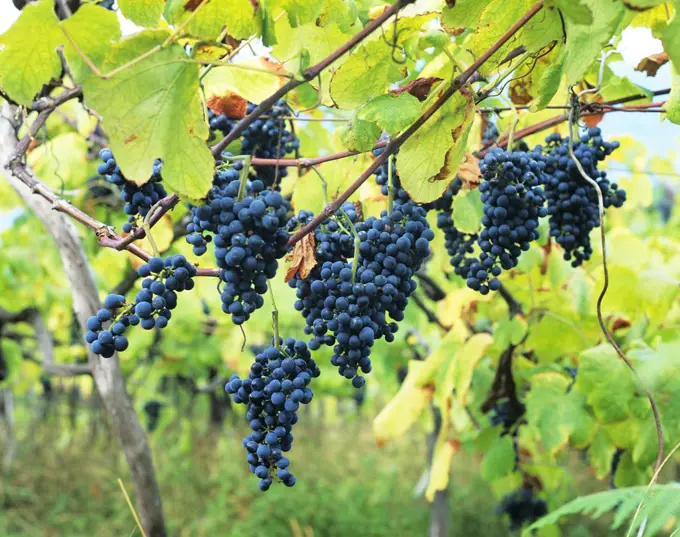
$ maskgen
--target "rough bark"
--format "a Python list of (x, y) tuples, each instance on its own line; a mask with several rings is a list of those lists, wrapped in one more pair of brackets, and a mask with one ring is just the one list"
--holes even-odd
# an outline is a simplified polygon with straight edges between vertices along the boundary
[[(137, 509), (143, 526), (148, 537), (166, 537), (166, 532), (160, 494), (147, 437), (139, 421), (127, 391), (117, 355), (106, 360), (90, 353), (88, 358), (97, 390), (102, 400), (112, 426), (127, 460), (135, 487)], [(87, 319), (99, 310), (100, 302), (96, 286), (75, 225), (64, 215), (52, 209), (52, 205), (41, 197), (33, 195), (30, 188), (10, 173), (5, 167), (9, 156), (15, 150), (17, 143), (13, 109), (5, 102), (0, 117), (0, 161), (3, 173), (10, 184), (20, 195), (26, 204), (40, 220), (52, 237), (59, 251), (66, 276), (72, 288), (73, 306), (79, 323), (84, 332)]]

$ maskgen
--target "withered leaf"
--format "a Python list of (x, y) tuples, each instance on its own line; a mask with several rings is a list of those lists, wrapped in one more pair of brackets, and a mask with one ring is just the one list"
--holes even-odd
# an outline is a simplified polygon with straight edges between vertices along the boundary
[(654, 77), (659, 69), (661, 67), (669, 61), (669, 57), (667, 52), (661, 52), (663, 53), (654, 54), (642, 59), (636, 67), (635, 70), (638, 71), (643, 71), (649, 76)]
[(236, 93), (229, 91), (220, 96), (214, 95), (208, 98), (206, 102), (208, 108), (217, 114), (224, 114), (230, 119), (241, 119), (246, 116), (247, 100)]
[(458, 170), (457, 176), (463, 182), (463, 189), (470, 190), (478, 187), (481, 182), (481, 174), (479, 166), (479, 159), (469, 153), (467, 153), (464, 160)]
[(285, 277), (285, 282), (289, 281), (297, 274), (303, 279), (307, 278), (317, 263), (315, 256), (315, 239), (313, 233), (309, 233), (294, 245), (293, 251), (286, 256), (286, 259), (290, 264)]
[(416, 79), (398, 88), (389, 90), (389, 93), (396, 95), (407, 92), (417, 98), (421, 103), (425, 100), (429, 94), (431, 89), (434, 84), (442, 80), (441, 78), (435, 77), (429, 77), (427, 78), (422, 78)]

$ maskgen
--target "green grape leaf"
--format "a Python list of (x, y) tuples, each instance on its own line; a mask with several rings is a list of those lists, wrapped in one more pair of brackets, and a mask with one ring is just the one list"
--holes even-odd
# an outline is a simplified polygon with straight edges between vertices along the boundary
[(664, 109), (667, 115), (666, 117), (672, 122), (680, 125), (680, 69), (679, 64), (672, 64), (671, 93), (668, 100), (665, 105)]
[[(64, 29), (87, 56), (96, 65), (100, 65), (102, 61), (114, 42), (119, 40), (121, 35), (120, 25), (115, 13), (97, 6), (85, 4), (81, 6), (75, 14), (61, 23)], [(90, 68), (67, 40), (62, 35), (62, 40), (65, 44), (65, 55), (76, 80), (81, 83), (94, 74)]]
[(358, 117), (362, 119), (375, 122), (379, 127), (393, 136), (403, 130), (415, 121), (419, 116), (421, 112), (421, 105), (417, 98), (405, 92), (398, 95), (388, 94), (381, 95), (372, 99), (358, 111)]
[(118, 6), (123, 16), (138, 25), (149, 28), (158, 26), (160, 22), (160, 17), (164, 10), (165, 0), (118, 0)]
[(483, 214), (483, 205), (481, 201), (481, 194), (478, 189), (475, 189), (466, 191), (464, 190), (455, 195), (453, 201), (453, 216), (456, 228), (465, 233), (476, 233), (480, 230)]
[(64, 37), (57, 24), (58, 20), (54, 12), (54, 0), (41, 0), (40, 2), (26, 5), (18, 19), (0, 38), (0, 45), (4, 47), (0, 52), (0, 85), (12, 99), (21, 104), (28, 105), (40, 90), (50, 79), (58, 76), (61, 70), (61, 64), (55, 50)]
[[(205, 141), (209, 132), (203, 116), (198, 83), (198, 65), (184, 62), (185, 56), (182, 46), (173, 44), (128, 68), (107, 80), (92, 78), (83, 86), (87, 103), (102, 115), (104, 127), (110, 136), (112, 149), (124, 175), (136, 184), (144, 184), (148, 179), (154, 160), (160, 158), (164, 161), (163, 172), (164, 183), (181, 195), (194, 199), (201, 198), (211, 186), (214, 162)], [(108, 71), (127, 62), (167, 39), (168, 31), (145, 31), (120, 42), (107, 58), (106, 67)]]
[(337, 24), (343, 32), (350, 32), (355, 33), (354, 26), (359, 24), (358, 18), (358, 12), (355, 0), (326, 0), (322, 9), (316, 20), (316, 24), (321, 27), (333, 24)]
[[(215, 39), (226, 25), (229, 35), (237, 39), (245, 39), (252, 35), (260, 35), (262, 31), (262, 20), (257, 12), (259, 8), (254, 6), (250, 0), (212, 0), (199, 4), (194, 0), (167, 0), (164, 11), (164, 17), (170, 24), (179, 25), (192, 16), (184, 29), (186, 33), (205, 39)], [(194, 11), (197, 11), (195, 15), (191, 16)]]
[(524, 338), (528, 330), (528, 326), (527, 321), (518, 316), (516, 316), (510, 319), (505, 319), (499, 322), (494, 328), (494, 339), (495, 347), (503, 349), (507, 348), (510, 345), (518, 345)]
[(572, 85), (579, 81), (599, 55), (603, 46), (607, 44), (618, 28), (626, 15), (626, 11), (622, 3), (617, 0), (584, 0), (593, 14), (593, 23), (588, 25), (577, 24), (570, 19), (565, 20), (567, 38), (565, 46), (566, 83)]
[(489, 2), (477, 0), (456, 0), (454, 7), (447, 7), (442, 10), (441, 19), (441, 24), (447, 32), (458, 36), (468, 29), (475, 28), (479, 23), (482, 14)]
[(497, 438), (492, 444), (486, 453), (481, 468), (482, 475), (486, 480), (491, 481), (502, 478), (513, 471), (515, 464), (515, 452), (512, 439), (508, 434)]
[(330, 93), (333, 100), (339, 108), (352, 109), (362, 105), (370, 99), (382, 93), (393, 83), (403, 79), (406, 74), (406, 68), (395, 63), (392, 58), (392, 49), (380, 39), (365, 44), (359, 47), (334, 73), (330, 84)]
[(399, 155), (399, 168), (402, 185), (415, 201), (422, 203), (434, 201), (444, 193), (455, 174), (466, 150), (468, 136), (474, 120), (474, 102), (465, 98), (460, 93), (450, 98), (447, 104), (429, 118), (421, 128), (402, 145)]
[(568, 413), (567, 409), (562, 407), (566, 398), (565, 394), (569, 382), (563, 375), (551, 372), (534, 375), (531, 380), (532, 388), (526, 397), (527, 420), (539, 433), (542, 443), (549, 453), (553, 456), (562, 448), (567, 445), (571, 428), (565, 425), (561, 417), (562, 412)]
[(596, 433), (588, 450), (588, 458), (595, 471), (595, 475), (599, 480), (610, 474), (611, 462), (612, 458), (616, 450), (616, 446), (613, 445), (606, 432), (603, 428), (599, 428)]
[(362, 152), (370, 151), (373, 147), (381, 134), (381, 130), (374, 122), (355, 118), (343, 128), (340, 135), (342, 142), (348, 150)]
[(547, 66), (542, 71), (539, 77), (532, 77), (532, 80), (536, 80), (535, 94), (537, 95), (531, 103), (531, 111), (534, 112), (544, 109), (552, 100), (559, 90), (562, 79), (565, 69), (565, 55), (563, 46), (559, 46), (548, 56), (551, 60)]
[(644, 469), (637, 466), (634, 462), (630, 451), (625, 451), (621, 457), (614, 479), (614, 485), (618, 488), (630, 487), (644, 484), (648, 481), (647, 474)]
[(314, 22), (323, 7), (324, 2), (321, 0), (279, 0), (279, 6), (287, 12), (290, 25), (294, 28), (306, 24)]
[[(577, 321), (560, 316), (546, 315), (539, 320), (531, 329), (525, 345), (533, 349), (540, 363), (547, 363), (567, 354), (578, 352), (589, 345), (589, 341), (585, 338)], [(555, 345), (555, 333), (560, 333), (560, 345)]]
[[(673, 65), (677, 67), (680, 66), (680, 14), (676, 14), (675, 16), (667, 26), (664, 31), (662, 40), (663, 42), (664, 49), (668, 54)], [(680, 8), (679, 5), (676, 10)]]
[(546, 2), (546, 6), (554, 6), (558, 8), (564, 16), (564, 17), (577, 24), (584, 25), (592, 24), (593, 20), (593, 14), (590, 7), (582, 3), (582, 0), (552, 0)]

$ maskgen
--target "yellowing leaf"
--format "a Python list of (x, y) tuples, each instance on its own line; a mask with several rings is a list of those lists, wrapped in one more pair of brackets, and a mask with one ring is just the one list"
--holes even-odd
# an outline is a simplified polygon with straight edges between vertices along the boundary
[(0, 38), (0, 44), (4, 47), (0, 52), (0, 84), (10, 97), (21, 104), (28, 105), (44, 84), (54, 77), (58, 76), (61, 70), (60, 61), (54, 50), (64, 37), (57, 24), (53, 0), (41, 0), (40, 2), (26, 5), (15, 23)]
[[(221, 66), (213, 68), (204, 79), (204, 83), (207, 99), (216, 96), (220, 96), (228, 91), (232, 91), (243, 97), (250, 102), (259, 103), (280, 88), (288, 80), (284, 77), (274, 76), (278, 74), (286, 74), (286, 70), (278, 63), (263, 57), (258, 57), (233, 63), (228, 66)], [(267, 72), (247, 70), (251, 67), (268, 71)]]
[(483, 205), (481, 201), (481, 194), (478, 189), (459, 192), (453, 199), (453, 217), (456, 228), (462, 232), (467, 233), (478, 233), (481, 226), (483, 214)]
[[(229, 35), (237, 39), (244, 39), (254, 34), (260, 35), (262, 28), (262, 19), (257, 14), (258, 8), (248, 0), (206, 0), (202, 3), (198, 0), (167, 0), (164, 12), (164, 17), (170, 24), (179, 25), (183, 23), (192, 15), (192, 18), (184, 28), (185, 32), (204, 39), (216, 38), (226, 25)], [(134, 0), (135, 4), (139, 0)]]
[(408, 93), (402, 93), (396, 96), (392, 94), (381, 95), (371, 100), (363, 107), (359, 110), (358, 115), (359, 118), (375, 122), (379, 127), (394, 136), (415, 121), (421, 113), (421, 105), (417, 98)]
[(388, 442), (405, 434), (417, 420), (432, 398), (434, 390), (431, 386), (419, 387), (413, 381), (409, 381), (410, 372), (423, 366), (422, 362), (409, 361), (409, 374), (397, 393), (375, 418), (373, 424), (373, 429), (377, 444), (381, 446)]
[(465, 152), (468, 137), (474, 117), (474, 102), (458, 94), (450, 99), (448, 103), (436, 113), (412, 136), (402, 146), (399, 156), (400, 176), (403, 186), (415, 201), (423, 203), (434, 201), (442, 195), (456, 172)]
[[(181, 195), (195, 199), (203, 197), (212, 183), (214, 160), (205, 142), (208, 132), (200, 100), (198, 80), (198, 65), (183, 62), (186, 56), (180, 45), (173, 44), (106, 80), (93, 77), (84, 84), (85, 101), (102, 115), (104, 127), (110, 136), (111, 146), (117, 161), (127, 179), (141, 185), (147, 181), (154, 160), (158, 158), (164, 160), (163, 173), (164, 183)], [(113, 48), (105, 65), (106, 73), (166, 40), (168, 33), (164, 31), (146, 31), (125, 40)]]
[(483, 357), (487, 348), (493, 341), (491, 334), (482, 333), (472, 335), (456, 353), (455, 357), (456, 369), (454, 377), (454, 383), (457, 401), (462, 405), (465, 405), (475, 367)]
[(431, 502), (433, 501), (436, 491), (445, 490), (448, 486), (451, 463), (454, 454), (457, 450), (455, 442), (446, 441), (441, 444), (436, 446), (434, 452), (430, 472), (430, 479), (425, 494), (426, 499)]

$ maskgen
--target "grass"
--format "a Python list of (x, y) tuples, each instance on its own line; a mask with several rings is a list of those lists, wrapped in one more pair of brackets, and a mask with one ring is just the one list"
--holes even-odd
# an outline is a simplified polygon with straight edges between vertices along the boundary
[[(217, 434), (196, 430), (189, 420), (182, 420), (150, 435), (169, 533), (173, 537), (260, 537), (379, 537), (426, 536), (431, 506), (413, 492), (425, 466), (425, 432), (417, 430), (389, 446), (376, 447), (368, 420), (358, 419), (323, 424), (309, 415), (296, 426), (291, 468), (298, 481), (292, 489), (274, 485), (266, 494), (257, 489), (257, 479), (248, 472), (241, 440), (246, 431), (241, 424), (227, 426)], [(108, 431), (102, 426), (94, 439), (88, 424), (79, 419), (79, 429), (72, 433), (67, 420), (40, 425), (19, 447), (12, 471), (0, 485), (0, 534), (4, 537), (79, 537), (140, 535), (117, 481), (120, 477), (134, 502), (134, 492), (125, 461)], [(479, 460), (460, 453), (453, 463), (450, 491), (450, 537), (508, 535), (505, 521), (494, 513), (496, 500), (479, 474)], [(590, 535), (581, 527), (562, 534), (572, 537)]]

